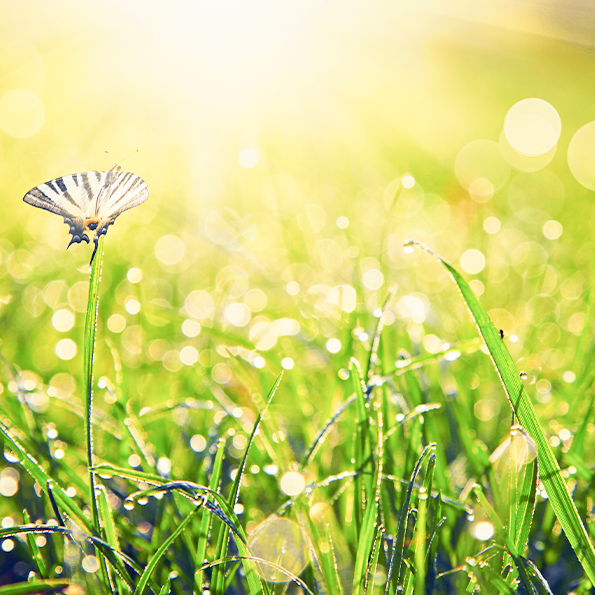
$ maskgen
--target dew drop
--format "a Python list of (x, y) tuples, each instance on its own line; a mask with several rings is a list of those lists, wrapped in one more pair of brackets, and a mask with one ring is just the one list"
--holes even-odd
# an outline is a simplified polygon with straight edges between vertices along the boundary
[(123, 504), (123, 506), (126, 510), (130, 510), (129, 511), (134, 509), (135, 505), (134, 501), (127, 499), (126, 499)]
[(519, 377), (523, 380), (529, 379), (528, 378), (528, 374), (524, 371), (522, 371), (519, 373)]

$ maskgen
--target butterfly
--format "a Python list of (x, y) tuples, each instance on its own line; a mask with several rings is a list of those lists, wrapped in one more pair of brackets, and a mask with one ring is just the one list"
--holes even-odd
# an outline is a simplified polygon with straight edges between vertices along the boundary
[(73, 174), (54, 179), (31, 189), (23, 198), (26, 203), (64, 217), (64, 222), (69, 225), (69, 231), (72, 236), (67, 249), (74, 243), (89, 242), (92, 237), (95, 245), (90, 263), (92, 265), (98, 246), (99, 238), (104, 235), (120, 214), (146, 201), (149, 194), (148, 185), (138, 176), (129, 172), (121, 171), (121, 166), (117, 164), (107, 171), (91, 171)]

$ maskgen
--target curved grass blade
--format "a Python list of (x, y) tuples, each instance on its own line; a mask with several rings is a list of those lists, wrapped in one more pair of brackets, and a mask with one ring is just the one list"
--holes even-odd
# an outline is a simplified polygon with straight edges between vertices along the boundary
[[(192, 482), (182, 481), (175, 481), (164, 484), (160, 486), (138, 491), (128, 496), (126, 500), (130, 501), (159, 492), (164, 492), (181, 491), (189, 495), (194, 504), (197, 504), (196, 492), (201, 491), (206, 492), (202, 500), (198, 501), (200, 505), (204, 507), (215, 515), (226, 524), (243, 543), (247, 542), (239, 530), (237, 525), (231, 520), (217, 502), (215, 503), (209, 501), (206, 496), (211, 495), (220, 501), (226, 502), (214, 489), (208, 488)], [(218, 473), (218, 482), (212, 482), (213, 486), (218, 484), (220, 480), (220, 473)], [(218, 452), (224, 452), (224, 440), (220, 449)], [(221, 468), (221, 463), (218, 464)], [(214, 468), (216, 468), (217, 462)]]
[(305, 452), (302, 459), (302, 469), (308, 466), (312, 459), (315, 455), (323, 441), (325, 437), (330, 431), (332, 426), (348, 407), (353, 403), (357, 396), (353, 395), (338, 408), (329, 420), (318, 433), (310, 447)]
[(309, 595), (316, 595), (308, 587), (306, 583), (296, 576), (284, 568), (270, 561), (245, 554), (247, 555), (231, 556), (223, 558), (207, 563), (202, 566), (202, 570), (215, 567), (230, 562), (234, 562), (238, 560), (244, 560), (263, 565), (268, 566), (286, 576), (298, 585)]
[(392, 376), (400, 376), (414, 370), (416, 370), (434, 363), (444, 361), (452, 361), (463, 355), (469, 354), (480, 350), (483, 345), (483, 341), (479, 338), (475, 338), (470, 340), (460, 342), (436, 353), (416, 356), (405, 359), (399, 360), (397, 368), (384, 376), (385, 380)]
[(90, 532), (92, 531), (91, 524), (80, 508), (75, 504), (72, 498), (68, 497), (62, 489), (47, 473), (36, 460), (12, 435), (8, 427), (0, 420), (0, 434), (4, 436), (6, 443), (18, 459), (20, 463), (27, 472), (42, 488), (47, 490), (48, 482), (52, 485), (52, 492), (53, 496), (64, 512), (73, 519)]
[(73, 581), (62, 579), (46, 579), (42, 580), (35, 580), (8, 585), (0, 587), (0, 595), (24, 595), (41, 593), (46, 592), (53, 592), (77, 585)]
[(595, 549), (580, 518), (576, 507), (570, 495), (556, 459), (545, 434), (539, 424), (535, 411), (510, 354), (499, 332), (469, 285), (455, 269), (441, 257), (422, 244), (414, 241), (409, 244), (415, 246), (428, 253), (441, 262), (458, 288), (472, 318), (476, 324), (479, 334), (485, 343), (509, 401), (512, 409), (520, 423), (536, 443), (538, 460), (541, 472), (541, 477), (553, 509), (569, 541), (592, 584), (595, 584)]
[[(51, 525), (42, 525), (33, 524), (27, 525), (14, 526), (9, 528), (0, 529), (0, 539), (17, 535), (40, 534), (57, 533), (65, 535), (76, 541), (82, 536), (99, 549), (102, 553), (109, 561), (118, 573), (119, 565), (117, 559), (121, 559), (127, 566), (140, 576), (142, 571), (135, 561), (121, 551), (113, 548), (103, 540), (88, 534), (77, 533), (76, 539), (72, 530), (61, 526)], [(125, 581), (129, 588), (131, 593), (134, 588), (134, 585), (127, 574), (118, 575)], [(154, 594), (157, 588), (153, 583), (148, 586)]]
[(115, 477), (152, 484), (154, 487), (136, 492), (128, 497), (132, 499), (160, 491), (164, 492), (178, 490), (187, 498), (195, 500), (195, 492), (202, 491), (213, 497), (217, 505), (207, 501), (205, 507), (214, 513), (232, 529), (242, 542), (246, 543), (246, 537), (241, 525), (224, 497), (215, 491), (205, 486), (192, 482), (179, 480), (170, 482), (162, 477), (138, 471), (116, 467), (109, 464), (101, 464), (93, 467), (97, 473), (111, 477)]
[(532, 561), (526, 558), (521, 558), (521, 562), (525, 567), (528, 575), (533, 578), (532, 584), (536, 591), (538, 595), (553, 595), (548, 583), (541, 573)]
[(397, 290), (397, 286), (391, 286), (389, 289), (384, 303), (382, 307), (381, 314), (378, 318), (367, 364), (366, 372), (364, 376), (368, 382), (373, 375), (376, 367), (376, 363), (378, 359), (377, 355), (380, 343), (381, 336), (384, 325), (384, 314), (388, 307), (393, 296)]

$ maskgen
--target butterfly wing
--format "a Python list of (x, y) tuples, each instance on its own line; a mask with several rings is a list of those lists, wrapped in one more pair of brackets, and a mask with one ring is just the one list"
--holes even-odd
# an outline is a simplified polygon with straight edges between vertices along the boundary
[(89, 217), (90, 211), (93, 207), (94, 198), (99, 192), (102, 186), (101, 182), (108, 172), (90, 171), (60, 177), (35, 187), (26, 194), (23, 200), (27, 203), (64, 217), (64, 221), (68, 224), (72, 238), (69, 245), (83, 241), (89, 242), (89, 238), (85, 231), (85, 220)]
[(96, 211), (96, 216), (101, 222), (111, 220), (112, 221), (123, 212), (136, 206), (144, 202), (148, 199), (149, 192), (148, 185), (138, 176), (130, 172), (118, 171), (113, 169), (107, 172), (108, 176), (106, 180), (104, 188), (97, 198)]
[(147, 184), (138, 176), (129, 172), (122, 172), (117, 164), (106, 172), (92, 171), (69, 175), (42, 184), (29, 191), (24, 198), (24, 202), (62, 216), (69, 227), (72, 238), (68, 246), (83, 241), (89, 243), (90, 237), (95, 234), (94, 240), (95, 246), (91, 259), (91, 263), (96, 253), (100, 236), (106, 234), (109, 227), (121, 213), (148, 200), (149, 190)]

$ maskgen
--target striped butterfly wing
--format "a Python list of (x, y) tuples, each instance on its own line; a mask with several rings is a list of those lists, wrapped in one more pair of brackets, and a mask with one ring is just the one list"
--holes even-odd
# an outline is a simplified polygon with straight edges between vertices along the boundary
[(123, 212), (145, 202), (148, 198), (149, 192), (148, 185), (138, 176), (132, 173), (121, 171), (119, 169), (112, 168), (107, 174), (105, 183), (98, 194), (95, 209), (95, 215), (100, 221), (100, 227), (110, 224)]
[(27, 203), (62, 216), (68, 225), (72, 238), (68, 246), (83, 241), (89, 243), (90, 237), (94, 235), (95, 246), (91, 260), (91, 264), (97, 249), (99, 237), (106, 234), (108, 228), (121, 213), (147, 200), (149, 191), (146, 183), (138, 176), (129, 172), (122, 172), (118, 164), (106, 172), (94, 171), (80, 173), (62, 177), (40, 185), (29, 191), (23, 199)]
[(65, 217), (83, 217), (89, 205), (91, 199), (97, 192), (100, 186), (100, 181), (105, 172), (91, 171), (60, 177), (35, 187), (26, 194), (23, 200), (29, 204), (49, 211)]

